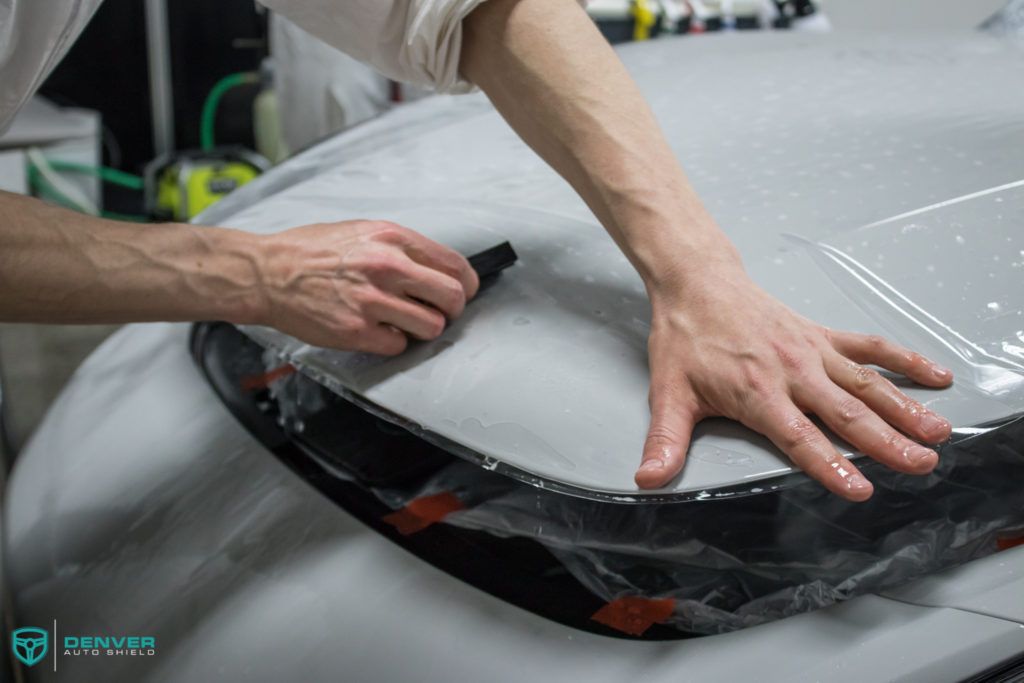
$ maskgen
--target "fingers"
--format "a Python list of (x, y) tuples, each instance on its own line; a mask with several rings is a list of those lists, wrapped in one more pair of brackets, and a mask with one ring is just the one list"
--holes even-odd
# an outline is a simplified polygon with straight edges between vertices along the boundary
[(857, 363), (876, 365), (903, 375), (920, 384), (931, 387), (944, 387), (950, 385), (953, 380), (953, 373), (917, 353), (913, 352), (877, 335), (868, 335), (846, 332), (829, 331), (828, 335), (832, 345), (838, 353)]
[(444, 316), (438, 311), (430, 307), (391, 295), (383, 295), (366, 304), (365, 311), (369, 318), (380, 323), (384, 323), (421, 340), (428, 340), (437, 338), (443, 332), (446, 322)]
[(479, 278), (465, 257), (452, 249), (431, 240), (416, 232), (410, 230), (403, 233), (404, 240), (403, 247), (406, 254), (414, 261), (422, 265), (448, 275), (461, 283), (464, 293), (465, 299), (471, 299), (477, 292), (479, 288)]
[(935, 444), (943, 442), (950, 436), (952, 428), (949, 422), (903, 393), (891, 382), (875, 371), (836, 354), (825, 356), (825, 369), (830, 379), (847, 392), (862, 401), (875, 413), (887, 422), (920, 441)]
[(424, 340), (439, 337), (448, 319), (461, 315), (468, 298), (475, 294), (480, 283), (465, 257), (398, 224), (381, 221), (357, 220), (310, 225), (285, 231), (266, 243), (272, 246), (265, 280), (271, 283), (267, 309), (260, 318), (290, 334), (317, 345), (389, 355), (400, 353), (409, 344), (406, 335)]
[(405, 334), (390, 325), (382, 324), (371, 325), (360, 334), (358, 341), (351, 345), (351, 350), (359, 351), (389, 356), (397, 355), (403, 352), (408, 344), (408, 339)]
[(652, 385), (650, 402), (651, 406), (651, 421), (642, 456), (641, 464), (635, 475), (635, 482), (641, 489), (651, 489), (663, 487), (682, 470), (694, 426), (699, 419), (693, 403), (677, 388), (664, 385), (656, 386)]
[(463, 312), (466, 302), (466, 294), (460, 281), (449, 275), (416, 263), (412, 263), (407, 279), (400, 284), (400, 294), (429, 304), (440, 311), (450, 319), (456, 318)]
[(800, 468), (832, 492), (850, 501), (859, 502), (867, 500), (873, 493), (872, 485), (851, 462), (838, 453), (830, 441), (785, 394), (781, 393), (771, 399), (761, 402), (761, 409), (749, 414), (743, 421), (745, 425), (765, 435)]
[(863, 453), (895, 470), (912, 474), (927, 474), (938, 464), (938, 456), (936, 452), (909, 439), (895, 430), (865, 403), (835, 384), (826, 376), (819, 383), (801, 386), (795, 394), (802, 407), (815, 413), (837, 434)]

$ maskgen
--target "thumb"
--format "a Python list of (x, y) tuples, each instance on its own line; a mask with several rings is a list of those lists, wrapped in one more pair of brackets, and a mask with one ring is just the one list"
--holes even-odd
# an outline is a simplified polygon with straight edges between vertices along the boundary
[(685, 399), (677, 387), (669, 388), (652, 386), (650, 402), (651, 406), (651, 421), (642, 456), (641, 464), (635, 475), (635, 482), (642, 489), (661, 488), (679, 473), (683, 467), (695, 424), (699, 420), (693, 402)]

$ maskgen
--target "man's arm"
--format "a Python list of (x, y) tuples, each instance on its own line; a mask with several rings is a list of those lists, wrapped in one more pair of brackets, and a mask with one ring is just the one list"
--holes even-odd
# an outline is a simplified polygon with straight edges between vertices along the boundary
[(903, 374), (926, 386), (941, 387), (951, 383), (952, 373), (883, 339), (828, 330), (800, 317), (761, 290), (746, 275), (738, 253), (700, 202), (672, 153), (642, 95), (613, 51), (575, 0), (488, 0), (466, 17), (460, 65), (462, 75), (480, 87), (519, 135), (575, 188), (642, 275), (652, 304), (650, 430), (636, 479), (641, 487), (655, 488), (667, 484), (682, 468), (694, 425), (703, 418), (726, 415), (766, 435), (798, 465), (832, 491), (853, 501), (871, 496), (872, 485), (838, 453), (805, 414), (813, 412), (841, 436), (867, 454), (897, 470), (924, 475), (935, 467), (938, 454), (904, 436), (935, 444), (950, 436), (950, 424), (903, 394), (892, 383), (860, 364), (875, 364)]
[(0, 192), (0, 320), (13, 322), (104, 323), (217, 319), (231, 322), (271, 325), (315, 345), (388, 354), (400, 353), (406, 346), (406, 334), (425, 340), (439, 336), (447, 318), (457, 317), (478, 286), (475, 274), (461, 255), (400, 226), (378, 221), (355, 221), (307, 226), (263, 236), (230, 229), (181, 224), (141, 225), (100, 219), (57, 208), (31, 198)]

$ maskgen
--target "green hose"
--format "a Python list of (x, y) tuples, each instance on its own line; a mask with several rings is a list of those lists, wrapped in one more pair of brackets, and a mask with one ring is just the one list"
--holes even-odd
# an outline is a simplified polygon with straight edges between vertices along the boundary
[(217, 111), (223, 95), (229, 90), (240, 85), (259, 82), (259, 74), (255, 72), (239, 72), (221, 78), (211, 89), (203, 105), (200, 126), (200, 137), (201, 147), (205, 152), (214, 149), (215, 128)]
[[(94, 174), (110, 182), (134, 189), (143, 189), (144, 181), (139, 177), (113, 169), (105, 167), (95, 167), (67, 162), (50, 161), (50, 165), (54, 168), (72, 172), (78, 172)], [(43, 178), (35, 166), (29, 165), (28, 170), (29, 185), (40, 198), (47, 199), (56, 203), (61, 206), (80, 212), (81, 208), (77, 206)], [(122, 221), (141, 223), (149, 223), (150, 219), (146, 215), (126, 214), (107, 211), (102, 211), (101, 215), (106, 218)], [(127, 177), (113, 180), (119, 174)]]
[(97, 176), (107, 182), (135, 190), (143, 190), (145, 182), (142, 177), (116, 169), (103, 166), (99, 167), (65, 161), (50, 159), (50, 164), (55, 170), (79, 173)]
[(151, 221), (147, 216), (136, 214), (126, 214), (117, 212), (107, 211), (101, 211), (101, 216), (108, 219), (124, 222), (143, 223), (150, 223)]

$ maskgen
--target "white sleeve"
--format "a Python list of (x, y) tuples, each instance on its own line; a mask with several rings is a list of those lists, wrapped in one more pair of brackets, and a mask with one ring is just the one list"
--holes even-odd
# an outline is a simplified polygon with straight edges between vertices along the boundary
[(462, 22), (483, 0), (260, 0), (267, 8), (280, 13), (321, 40), (359, 60), (369, 64), (389, 78), (430, 88), (443, 92), (465, 92), (472, 88), (458, 73), (462, 36)]
[(0, 0), (0, 133), (8, 126), (17, 112), (64, 56), (100, 4), (101, 0)]

